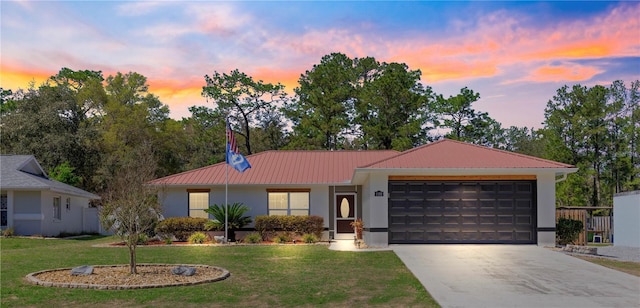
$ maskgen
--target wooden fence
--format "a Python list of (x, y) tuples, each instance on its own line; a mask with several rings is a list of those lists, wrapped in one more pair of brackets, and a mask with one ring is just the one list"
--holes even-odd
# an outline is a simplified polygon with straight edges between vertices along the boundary
[(593, 233), (595, 235), (601, 235), (601, 242), (607, 242), (611, 237), (611, 216), (595, 216), (590, 218), (589, 217), (588, 231)]
[(612, 225), (612, 216), (597, 216), (589, 217), (587, 209), (556, 209), (556, 222), (561, 217), (582, 221), (584, 228), (580, 234), (575, 244), (578, 245), (586, 245), (589, 239), (588, 234), (598, 235), (601, 236), (601, 242), (608, 242), (612, 234), (611, 223)]
[(577, 245), (587, 245), (587, 211), (580, 209), (556, 209), (556, 223), (559, 218), (567, 218), (582, 221), (584, 228), (579, 235), (575, 243)]

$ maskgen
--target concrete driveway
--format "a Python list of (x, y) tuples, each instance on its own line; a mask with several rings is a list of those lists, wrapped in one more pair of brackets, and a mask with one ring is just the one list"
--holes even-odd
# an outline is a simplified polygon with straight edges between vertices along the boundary
[(640, 277), (616, 271), (554, 251), (533, 245), (390, 245), (393, 250), (420, 281), (440, 305), (446, 307), (640, 307)]

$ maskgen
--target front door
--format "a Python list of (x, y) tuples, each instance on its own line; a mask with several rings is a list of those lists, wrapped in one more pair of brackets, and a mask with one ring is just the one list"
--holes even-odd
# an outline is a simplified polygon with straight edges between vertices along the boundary
[(355, 221), (356, 217), (356, 211), (355, 194), (336, 194), (335, 211), (335, 239), (353, 239), (354, 235), (354, 229), (350, 224)]

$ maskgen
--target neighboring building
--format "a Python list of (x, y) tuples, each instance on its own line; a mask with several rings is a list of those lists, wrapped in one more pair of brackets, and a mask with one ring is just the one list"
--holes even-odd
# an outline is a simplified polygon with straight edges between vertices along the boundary
[(16, 235), (31, 235), (54, 236), (65, 233), (99, 232), (99, 222), (96, 208), (90, 208), (89, 204), (90, 200), (99, 199), (99, 196), (69, 185), (51, 179), (50, 180), (33, 155), (0, 155), (0, 201), (1, 229), (13, 228)]
[[(252, 168), (242, 173), (228, 168), (228, 203), (241, 202), (251, 208), (250, 215), (318, 215), (324, 218), (328, 237), (338, 239), (353, 239), (353, 230), (349, 225), (356, 217), (364, 221), (364, 240), (368, 245), (377, 246), (400, 243), (505, 243), (555, 245), (555, 183), (578, 169), (570, 165), (500, 150), (445, 139), (402, 152), (392, 151), (268, 151), (248, 156)], [(165, 217), (185, 216), (208, 217), (203, 210), (213, 204), (223, 204), (225, 199), (226, 163), (213, 165), (154, 180), (150, 184), (161, 186), (161, 199)]]
[(615, 194), (613, 200), (613, 210), (614, 246), (640, 247), (640, 191), (632, 191)]

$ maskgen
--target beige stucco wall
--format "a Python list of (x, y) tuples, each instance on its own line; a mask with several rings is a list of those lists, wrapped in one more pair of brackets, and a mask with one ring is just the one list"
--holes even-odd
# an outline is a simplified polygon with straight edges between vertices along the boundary
[[(541, 229), (547, 228), (548, 230), (555, 229), (556, 224), (555, 219), (556, 202), (555, 201), (555, 192), (556, 180), (555, 173), (539, 173), (537, 176), (537, 228)], [(537, 242), (539, 246), (548, 246), (552, 247), (555, 246), (555, 231), (537, 231)]]
[[(367, 185), (363, 185), (363, 213), (367, 213), (363, 218), (363, 222), (366, 230), (363, 234), (364, 241), (370, 246), (388, 246), (388, 232), (375, 232), (379, 230), (388, 228), (388, 175), (384, 173), (371, 173), (366, 181)], [(381, 191), (384, 196), (375, 196), (375, 191)]]
[[(227, 200), (229, 204), (237, 202), (242, 203), (250, 208), (250, 211), (246, 214), (252, 217), (268, 214), (268, 198), (267, 189), (272, 188), (306, 188), (310, 189), (310, 215), (323, 216), (325, 227), (329, 227), (329, 187), (325, 185), (261, 185), (259, 186), (229, 186), (228, 191)], [(170, 217), (183, 217), (188, 216), (188, 196), (187, 187), (173, 188), (164, 190), (160, 195), (160, 200), (163, 206), (163, 216), (167, 218)], [(192, 188), (206, 189), (210, 189), (209, 200), (210, 205), (217, 204), (221, 205), (225, 203), (225, 188), (217, 186), (207, 188), (201, 186)], [(246, 227), (254, 227), (253, 223)]]

